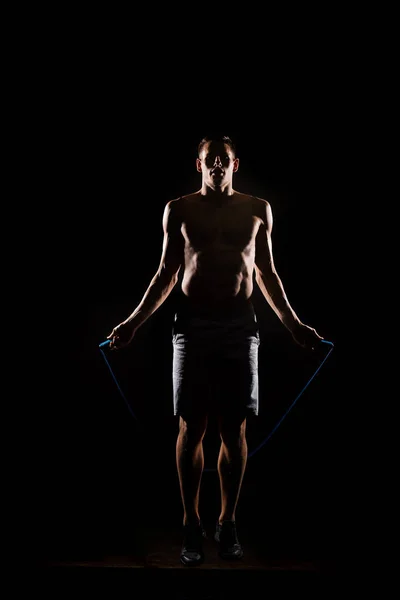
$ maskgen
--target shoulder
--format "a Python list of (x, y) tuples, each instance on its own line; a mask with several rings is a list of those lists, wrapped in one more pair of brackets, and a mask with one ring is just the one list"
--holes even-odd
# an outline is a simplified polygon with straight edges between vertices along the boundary
[(239, 201), (250, 205), (253, 216), (257, 217), (266, 225), (271, 222), (272, 218), (272, 211), (270, 202), (266, 199), (251, 195), (235, 192)]
[(271, 206), (269, 201), (263, 198), (258, 197), (254, 196), (251, 196), (251, 200), (253, 205), (255, 209), (265, 213), (266, 211), (271, 209)]
[(164, 206), (163, 217), (163, 225), (165, 230), (170, 230), (178, 225), (179, 219), (179, 198), (173, 199), (168, 201)]
[(164, 224), (170, 228), (174, 226), (180, 227), (182, 223), (185, 209), (186, 208), (194, 203), (199, 194), (197, 192), (190, 194), (172, 199), (167, 202), (164, 207), (164, 211), (163, 218)]
[(253, 196), (252, 199), (253, 208), (255, 215), (262, 219), (262, 220), (266, 225), (272, 218), (272, 210), (271, 205), (269, 201), (263, 198)]
[(270, 202), (266, 199), (255, 196), (249, 196), (249, 200), (251, 203), (253, 216), (259, 219), (260, 221), (261, 230), (271, 231), (273, 222), (272, 210)]
[(177, 215), (182, 205), (182, 197), (180, 197), (168, 201), (165, 205), (164, 208), (164, 214), (169, 216), (169, 215), (173, 216)]
[(165, 206), (165, 209), (169, 211), (174, 210), (172, 211), (177, 212), (184, 207), (192, 203), (198, 199), (199, 191), (194, 193), (188, 194), (168, 201)]
[(185, 210), (197, 204), (199, 198), (200, 192), (195, 192), (171, 200), (166, 203), (164, 210), (164, 215), (175, 219), (182, 220)]
[(238, 203), (247, 203), (252, 206), (254, 211), (260, 212), (264, 212), (268, 209), (270, 209), (270, 204), (268, 200), (252, 195), (239, 192), (235, 191), (235, 196)]

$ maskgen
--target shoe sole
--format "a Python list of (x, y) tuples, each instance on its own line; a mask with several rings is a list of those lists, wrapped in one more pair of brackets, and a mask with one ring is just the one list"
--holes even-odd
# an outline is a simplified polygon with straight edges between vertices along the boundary
[(204, 561), (204, 557), (200, 560), (199, 561), (190, 563), (185, 561), (181, 556), (180, 558), (180, 562), (186, 567), (195, 567), (201, 565)]

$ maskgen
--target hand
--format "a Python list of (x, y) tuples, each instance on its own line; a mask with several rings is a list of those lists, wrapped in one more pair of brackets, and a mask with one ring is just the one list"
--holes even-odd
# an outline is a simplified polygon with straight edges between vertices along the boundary
[(110, 349), (113, 350), (121, 348), (128, 345), (132, 340), (136, 331), (130, 322), (122, 322), (112, 330), (112, 332), (106, 338), (110, 340)]
[(319, 335), (314, 328), (312, 328), (300, 322), (297, 327), (291, 332), (294, 339), (296, 343), (307, 349), (314, 350), (317, 348), (321, 340), (325, 339)]

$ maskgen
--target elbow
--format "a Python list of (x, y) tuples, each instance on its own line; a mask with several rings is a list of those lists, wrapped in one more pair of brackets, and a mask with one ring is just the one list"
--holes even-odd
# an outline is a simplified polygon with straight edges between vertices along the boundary
[(170, 280), (171, 286), (172, 289), (177, 283), (178, 281), (178, 273), (174, 273), (176, 274), (173, 274)]
[(263, 273), (261, 269), (256, 264), (255, 267), (255, 280), (258, 285), (262, 280), (263, 277)]
[(166, 272), (166, 277), (170, 282), (173, 287), (176, 283), (177, 283), (179, 275), (180, 267), (180, 265), (178, 268), (171, 271), (171, 270)]
[(172, 270), (164, 268), (161, 268), (157, 273), (156, 277), (163, 281), (164, 285), (170, 286), (171, 288), (175, 286), (178, 280), (178, 276), (180, 268), (179, 266), (178, 270)]
[(274, 277), (274, 270), (270, 268), (269, 268), (262, 270), (259, 268), (257, 268), (255, 274), (255, 280), (258, 285), (264, 283), (265, 285), (269, 283)]

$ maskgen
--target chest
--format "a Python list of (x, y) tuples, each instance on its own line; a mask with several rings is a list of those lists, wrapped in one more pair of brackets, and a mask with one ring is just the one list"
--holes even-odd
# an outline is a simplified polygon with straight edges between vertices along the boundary
[(259, 225), (260, 219), (254, 215), (249, 205), (236, 205), (226, 207), (200, 206), (193, 207), (185, 212), (183, 216), (181, 230), (187, 244), (191, 245), (195, 249), (199, 249), (212, 244), (219, 243), (236, 247), (245, 248), (254, 241)]

